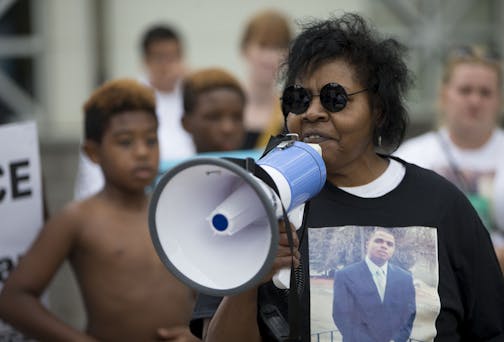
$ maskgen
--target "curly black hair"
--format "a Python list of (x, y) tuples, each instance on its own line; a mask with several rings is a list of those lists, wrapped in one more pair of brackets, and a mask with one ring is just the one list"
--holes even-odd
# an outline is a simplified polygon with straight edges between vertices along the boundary
[(405, 95), (412, 83), (412, 78), (404, 60), (406, 48), (393, 38), (381, 38), (377, 31), (370, 26), (360, 15), (353, 13), (346, 13), (339, 17), (332, 17), (327, 20), (312, 20), (302, 26), (302, 32), (295, 38), (290, 47), (288, 56), (282, 68), (285, 87), (292, 85), (324, 64), (334, 60), (341, 59), (354, 67), (356, 79), (366, 88), (370, 91), (370, 100), (372, 108), (381, 113), (377, 120), (373, 138), (375, 146), (381, 145), (384, 150), (391, 151), (395, 150), (403, 140), (409, 119), (405, 102)]

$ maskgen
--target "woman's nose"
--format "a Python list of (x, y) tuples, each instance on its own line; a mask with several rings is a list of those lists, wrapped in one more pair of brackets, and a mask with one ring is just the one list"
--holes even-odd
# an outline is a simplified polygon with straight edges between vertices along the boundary
[(313, 96), (310, 102), (310, 104), (308, 108), (304, 114), (301, 115), (303, 115), (303, 119), (307, 121), (315, 121), (326, 120), (328, 116), (328, 114), (321, 104), (319, 96)]

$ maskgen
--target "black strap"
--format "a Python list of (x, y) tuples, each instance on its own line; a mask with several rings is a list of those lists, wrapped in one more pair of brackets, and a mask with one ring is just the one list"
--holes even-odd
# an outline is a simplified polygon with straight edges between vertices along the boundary
[(270, 138), (264, 151), (260, 158), (264, 157), (267, 154), (279, 144), (284, 141), (292, 140), (292, 138), (283, 134), (281, 134), (274, 136), (270, 136)]
[(254, 159), (252, 158), (241, 159), (239, 158), (224, 157), (223, 159), (230, 161), (248, 171), (268, 185), (271, 189), (272, 188), (279, 197), (279, 191), (276, 186), (273, 180), (266, 171), (259, 166), (257, 166)]
[(292, 232), (290, 228), (290, 222), (287, 213), (285, 209), (282, 204), (283, 216), (283, 220), (285, 224), (288, 239), (291, 255), (291, 262), (290, 283), (288, 304), (289, 330), (289, 338), (285, 341), (301, 341), (300, 328), (300, 302), (299, 298), (298, 289), (295, 270), (294, 265), (294, 252), (293, 239)]
[[(302, 341), (303, 337), (302, 324), (302, 314), (300, 298), (299, 287), (295, 270), (291, 266), (291, 288), (286, 295), (287, 301), (283, 301), (286, 297), (279, 294), (286, 290), (278, 290), (272, 281), (265, 284), (260, 287), (258, 308), (262, 323), (268, 329), (263, 334), (263, 341)], [(300, 247), (303, 242), (307, 224), (307, 218), (310, 202), (306, 202), (302, 226), (297, 230), (300, 241)]]
[(456, 162), (449, 145), (442, 135), (442, 134), (439, 130), (436, 134), (439, 143), (446, 157), (450, 168), (456, 178), (456, 185), (466, 193), (470, 192), (468, 182), (463, 173)]

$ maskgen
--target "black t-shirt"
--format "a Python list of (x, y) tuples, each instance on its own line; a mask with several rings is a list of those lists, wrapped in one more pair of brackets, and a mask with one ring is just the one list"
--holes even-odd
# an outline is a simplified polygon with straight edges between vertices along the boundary
[[(395, 189), (378, 198), (363, 198), (352, 195), (327, 183), (323, 189), (311, 202), (306, 224), (308, 232), (300, 232), (301, 268), (299, 272), (302, 324), (302, 341), (309, 341), (314, 334), (310, 322), (310, 263), (316, 249), (310, 245), (308, 235), (326, 231), (354, 230), (363, 227), (378, 227), (404, 230), (405, 234), (414, 231), (418, 234), (431, 233), (433, 244), (419, 247), (416, 256), (425, 252), (435, 256), (431, 274), (435, 286), (427, 287), (431, 294), (429, 303), (434, 306), (427, 311), (417, 297), (416, 312), (418, 319), (422, 319), (423, 310), (431, 316), (433, 333), (429, 336), (437, 341), (504, 341), (504, 281), (488, 234), (475, 211), (465, 196), (449, 182), (435, 173), (397, 159), (406, 166), (405, 177)], [(287, 320), (287, 295), (268, 283), (260, 289), (261, 302), (274, 302)], [(266, 340), (275, 340), (272, 336), (267, 337), (265, 325), (259, 322)], [(323, 281), (332, 281), (329, 277)]]

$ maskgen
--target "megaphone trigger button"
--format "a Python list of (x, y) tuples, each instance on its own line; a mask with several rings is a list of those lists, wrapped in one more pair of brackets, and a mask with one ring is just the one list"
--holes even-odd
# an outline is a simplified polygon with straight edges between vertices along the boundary
[(283, 141), (279, 144), (277, 146), (278, 149), (282, 150), (287, 148), (293, 145), (294, 144), (294, 140), (290, 140), (286, 141)]

